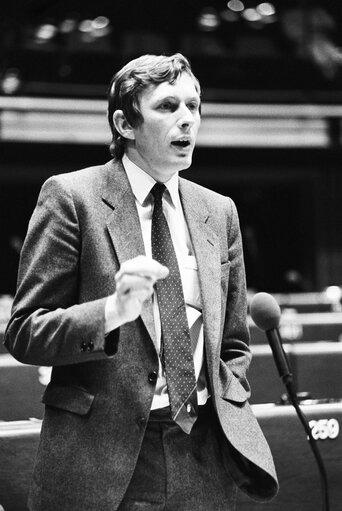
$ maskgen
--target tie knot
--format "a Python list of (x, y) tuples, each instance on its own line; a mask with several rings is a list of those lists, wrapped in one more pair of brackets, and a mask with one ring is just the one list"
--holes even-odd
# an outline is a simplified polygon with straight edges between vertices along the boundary
[(156, 202), (157, 200), (161, 201), (162, 199), (163, 194), (166, 189), (166, 186), (162, 183), (157, 182), (153, 187), (151, 190), (151, 192)]

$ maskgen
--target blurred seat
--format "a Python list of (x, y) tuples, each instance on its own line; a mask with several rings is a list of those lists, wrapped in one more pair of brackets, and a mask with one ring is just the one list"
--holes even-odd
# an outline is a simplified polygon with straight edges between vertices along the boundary
[(34, 366), (22, 364), (14, 359), (10, 354), (0, 354), (0, 420), (5, 421), (10, 421), (21, 420), (31, 418), (42, 418), (43, 414), (43, 405), (41, 402), (41, 398), (46, 386), (49, 381), (51, 372), (50, 368)]
[(282, 310), (287, 309), (295, 309), (298, 313), (333, 312), (338, 312), (342, 310), (341, 305), (341, 288), (338, 286), (330, 286), (320, 292), (307, 292), (285, 293), (275, 293), (273, 295)]
[[(252, 354), (253, 355), (251, 364), (247, 375), (251, 388), (251, 394), (250, 403), (254, 404), (267, 403), (279, 403), (285, 391), (284, 386), (278, 374), (273, 357), (270, 346), (265, 344), (261, 344), (256, 346), (251, 346)], [(288, 353), (288, 345), (284, 345), (284, 350)], [(291, 360), (288, 354), (289, 361)]]
[(0, 422), (0, 450), (1, 454), (0, 473), (0, 509), (4, 508), (4, 511), (27, 511), (26, 503), (29, 485), (31, 480), (35, 456), (38, 445), (41, 423), (41, 421), (20, 421)]
[[(296, 390), (300, 393), (307, 393), (312, 399), (329, 398), (342, 399), (342, 380), (341, 376), (342, 364), (342, 342), (312, 342), (310, 343), (302, 343), (284, 344), (284, 349), (287, 355), (293, 376)], [(248, 376), (252, 388), (251, 403), (279, 403), (286, 390), (278, 374), (271, 350), (268, 344), (251, 346), (253, 356)]]
[[(297, 313), (295, 309), (287, 309), (282, 312), (279, 329), (282, 338), (284, 342), (300, 342), (327, 341), (337, 341), (342, 340), (342, 312)], [(264, 344), (266, 340), (265, 333), (254, 324), (251, 318), (248, 319), (251, 338), (251, 344)]]

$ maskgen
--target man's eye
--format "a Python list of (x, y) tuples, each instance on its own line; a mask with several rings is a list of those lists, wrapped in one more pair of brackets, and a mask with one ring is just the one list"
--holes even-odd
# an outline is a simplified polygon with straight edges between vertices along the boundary
[(172, 110), (174, 107), (172, 103), (170, 102), (165, 102), (161, 104), (160, 107), (161, 110)]
[(200, 108), (199, 107), (198, 103), (190, 103), (188, 106), (188, 108), (192, 111), (196, 111)]

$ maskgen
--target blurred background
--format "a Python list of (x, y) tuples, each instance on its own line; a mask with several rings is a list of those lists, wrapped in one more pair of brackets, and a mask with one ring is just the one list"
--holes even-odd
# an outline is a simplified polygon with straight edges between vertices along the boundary
[[(311, 419), (311, 427), (321, 432), (320, 444), (327, 466), (334, 511), (340, 510), (342, 445), (339, 425), (342, 420), (342, 290), (342, 4), (340, 0), (175, 0), (171, 2), (159, 0), (13, 0), (1, 4), (0, 38), (0, 341), (8, 320), (15, 287), (20, 250), (42, 183), (51, 175), (102, 163), (110, 159), (108, 147), (111, 138), (106, 118), (106, 93), (111, 77), (126, 62), (144, 53), (182, 53), (188, 57), (203, 89), (202, 124), (192, 167), (183, 176), (231, 197), (237, 203), (243, 237), (249, 296), (260, 290), (274, 294), (282, 310), (280, 330), (293, 371), (296, 388)], [(265, 335), (249, 320), (253, 358), (249, 376), (253, 391), (251, 400), (275, 455), (282, 490), (269, 511), (313, 511), (320, 497), (316, 470), (302, 434), (289, 408)], [(24, 510), (43, 409), (40, 398), (51, 376), (49, 367), (24, 366), (10, 356), (0, 342), (0, 449), (5, 455), (0, 476), (0, 502), (6, 511)], [(257, 508), (249, 502), (241, 509), (252, 511)], [(299, 467), (294, 478), (293, 467)]]
[(232, 197), (237, 202), (243, 234), (249, 289), (275, 292), (314, 291), (342, 283), (341, 184), (342, 54), (341, 49), (342, 6), (338, 0), (276, 0), (269, 2), (254, 0), (176, 0), (172, 2), (153, 0), (82, 0), (17, 0), (2, 7), (0, 26), (0, 199), (1, 216), (0, 294), (14, 294), (20, 248), (41, 184), (50, 175), (109, 160), (107, 145), (110, 137), (106, 121), (106, 90), (112, 75), (127, 61), (144, 53), (171, 53), (180, 51), (189, 58), (203, 88), (203, 122), (192, 169), (187, 175), (191, 179)]

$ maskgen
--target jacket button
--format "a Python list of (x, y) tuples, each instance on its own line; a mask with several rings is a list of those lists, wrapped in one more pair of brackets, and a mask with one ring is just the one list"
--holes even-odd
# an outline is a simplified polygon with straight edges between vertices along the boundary
[(153, 371), (149, 373), (148, 377), (148, 381), (152, 384), (156, 383), (157, 379), (157, 375), (158, 376), (156, 371)]
[(83, 341), (80, 345), (80, 348), (82, 352), (85, 352), (87, 349), (87, 343)]
[(137, 419), (137, 423), (140, 427), (144, 427), (144, 426), (146, 423), (147, 422), (145, 417), (140, 417)]

